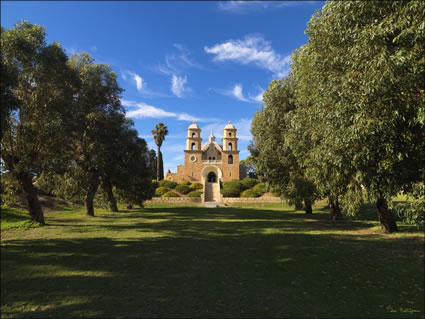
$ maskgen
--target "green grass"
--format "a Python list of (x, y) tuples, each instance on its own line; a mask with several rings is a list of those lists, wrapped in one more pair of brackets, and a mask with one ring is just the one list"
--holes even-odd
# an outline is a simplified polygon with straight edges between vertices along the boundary
[(153, 205), (142, 209), (112, 213), (97, 209), (95, 218), (84, 217), (82, 210), (67, 209), (46, 214), (47, 226), (29, 229), (11, 228), (2, 231), (1, 266), (1, 317), (109, 317), (224, 317), (379, 318), (424, 318), (424, 234), (402, 224), (400, 233), (390, 235), (381, 233), (376, 220), (371, 220), (366, 209), (366, 219), (332, 222), (328, 220), (327, 211), (320, 206), (315, 207), (315, 214), (309, 216), (280, 204), (266, 204), (262, 206), (212, 208)]

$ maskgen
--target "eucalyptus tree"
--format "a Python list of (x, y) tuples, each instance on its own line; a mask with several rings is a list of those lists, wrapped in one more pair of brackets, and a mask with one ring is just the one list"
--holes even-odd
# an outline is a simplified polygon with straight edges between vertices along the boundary
[[(154, 138), (154, 140), (157, 146), (157, 172), (156, 174), (157, 180), (160, 180), (161, 175), (160, 168), (160, 160), (162, 156), (161, 155), (160, 149), (164, 140), (165, 140), (165, 136), (168, 135), (168, 128), (162, 123), (158, 123), (152, 131), (152, 134)], [(162, 172), (162, 176), (163, 178), (163, 174)]]
[[(302, 48), (303, 61), (308, 65), (304, 71), (303, 82), (305, 87), (302, 96), (309, 96), (308, 100), (315, 106), (310, 109), (312, 118), (317, 115), (325, 131), (324, 142), (319, 144), (322, 149), (318, 154), (331, 154), (325, 160), (339, 168), (339, 172), (350, 180), (346, 198), (355, 198), (362, 194), (359, 185), (363, 185), (369, 198), (375, 200), (379, 219), (383, 228), (388, 232), (397, 231), (397, 226), (391, 211), (388, 207), (388, 199), (402, 190), (408, 191), (423, 175), (424, 166), (425, 134), (424, 84), (425, 26), (423, 22), (425, 3), (417, 1), (369, 2), (343, 1), (345, 2), (329, 2), (313, 16), (308, 25), (307, 33), (309, 37), (308, 43)], [(351, 201), (346, 199), (344, 206), (350, 206)], [(295, 76), (296, 82), (300, 78)]]
[(76, 165), (74, 169), (74, 175), (79, 176), (80, 182), (84, 188), (85, 196), (86, 215), (90, 216), (94, 216), (94, 211), (93, 200), (101, 181), (106, 171), (114, 144), (119, 143), (116, 135), (125, 119), (124, 110), (120, 101), (120, 95), (123, 90), (119, 87), (116, 79), (116, 75), (109, 66), (101, 64), (95, 64), (91, 57), (85, 53), (73, 55), (70, 61), (70, 66), (78, 72), (81, 82), (81, 89), (78, 93), (77, 100), (79, 108), (78, 117), (79, 130), (73, 137), (72, 152), (73, 160)]
[(294, 84), (291, 76), (278, 81), (272, 81), (263, 96), (264, 102), (264, 108), (256, 113), (252, 122), (251, 130), (253, 135), (253, 142), (250, 147), (252, 157), (259, 174), (263, 175), (265, 180), (269, 181), (280, 194), (294, 203), (297, 209), (302, 208), (302, 201), (304, 201), (305, 209), (306, 213), (312, 213), (312, 204), (317, 197), (317, 193), (314, 185), (309, 178), (305, 175), (305, 171), (294, 154), (292, 145), (288, 142), (287, 137), (289, 133), (292, 118), (296, 112), (297, 107), (297, 103), (294, 92)]
[(124, 149), (122, 161), (120, 164), (119, 174), (114, 178), (113, 183), (121, 201), (127, 202), (128, 208), (132, 208), (135, 204), (142, 207), (145, 200), (152, 198), (153, 193), (152, 184), (152, 171), (150, 170), (149, 153), (146, 141), (143, 139), (138, 137), (137, 131), (133, 129), (128, 129), (123, 139), (122, 148)]
[(44, 224), (44, 217), (33, 182), (33, 178), (45, 171), (59, 170), (67, 161), (67, 154), (70, 138), (70, 132), (74, 132), (75, 114), (75, 104), (74, 97), (78, 89), (79, 81), (77, 74), (67, 66), (68, 58), (58, 43), (47, 44), (45, 38), (45, 28), (22, 20), (12, 28), (1, 32), (2, 92), (2, 115), (1, 157), (8, 173), (20, 186), (27, 202), (32, 221)]

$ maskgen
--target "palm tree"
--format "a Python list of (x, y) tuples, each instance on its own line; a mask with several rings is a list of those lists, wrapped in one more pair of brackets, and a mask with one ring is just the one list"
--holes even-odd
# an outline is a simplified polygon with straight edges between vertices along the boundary
[(168, 131), (167, 127), (162, 123), (160, 123), (155, 126), (155, 130), (151, 130), (154, 137), (154, 140), (156, 144), (158, 149), (157, 152), (158, 156), (157, 157), (157, 180), (159, 180), (160, 174), (160, 155), (159, 157), (160, 151), (160, 147), (161, 147), (166, 135), (168, 135)]

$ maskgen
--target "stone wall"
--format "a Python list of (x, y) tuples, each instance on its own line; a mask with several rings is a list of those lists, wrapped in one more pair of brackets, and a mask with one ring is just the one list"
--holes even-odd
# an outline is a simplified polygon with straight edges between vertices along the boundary
[(145, 204), (160, 203), (199, 203), (201, 202), (201, 198), (199, 197), (164, 197), (166, 198), (160, 197), (154, 197), (150, 200), (148, 200), (144, 202)]
[[(231, 204), (236, 203), (282, 203), (283, 201), (278, 197), (263, 197), (251, 198), (229, 197), (223, 197), (222, 202), (223, 203)], [(169, 197), (165, 198), (159, 197), (155, 197), (145, 202), (146, 204), (161, 203), (177, 204), (192, 203), (201, 203), (201, 198), (185, 197)]]
[(278, 197), (261, 197), (251, 198), (231, 197), (223, 197), (223, 203), (253, 203), (251, 202), (258, 203), (282, 203), (283, 201)]

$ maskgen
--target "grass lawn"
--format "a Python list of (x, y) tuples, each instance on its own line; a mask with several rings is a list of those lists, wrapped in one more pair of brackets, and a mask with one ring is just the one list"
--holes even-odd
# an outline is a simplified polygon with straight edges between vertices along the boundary
[[(401, 225), (401, 232), (391, 235), (380, 233), (373, 207), (366, 207), (360, 220), (331, 222), (327, 220), (327, 210), (318, 205), (311, 217), (282, 204), (269, 204), (262, 206), (227, 207), (212, 209), (205, 208), (158, 205), (136, 210), (113, 213), (98, 209), (94, 218), (83, 217), (81, 209), (66, 208), (46, 214), (47, 227), (22, 227), (18, 212), (13, 211), (15, 221), (2, 215), (1, 264), (1, 317), (103, 317), (244, 317), (424, 318), (424, 233), (415, 228)], [(13, 227), (14, 222), (21, 226)]]

